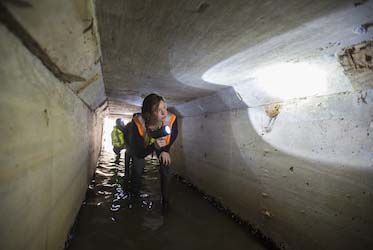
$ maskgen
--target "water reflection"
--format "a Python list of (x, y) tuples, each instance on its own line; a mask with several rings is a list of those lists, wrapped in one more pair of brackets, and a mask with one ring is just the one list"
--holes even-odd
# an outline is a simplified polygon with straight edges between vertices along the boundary
[[(138, 203), (140, 208), (153, 209), (153, 202), (150, 198), (152, 188), (148, 185), (147, 181), (158, 181), (159, 177), (157, 175), (153, 175), (152, 172), (157, 171), (157, 165), (156, 167), (157, 159), (147, 158), (144, 173), (143, 181), (145, 190), (143, 190), (139, 197), (140, 199), (132, 197), (129, 191), (130, 182), (129, 184), (124, 180), (125, 175), (123, 157), (116, 162), (115, 155), (109, 152), (103, 152), (96, 167), (95, 177), (89, 185), (88, 189), (93, 191), (87, 197), (85, 205), (91, 205), (95, 204), (98, 206), (103, 204), (113, 212), (119, 212), (121, 209), (132, 208), (133, 204), (131, 203)], [(156, 198), (158, 196), (154, 194), (152, 198)]]
[(161, 211), (159, 175), (156, 158), (147, 158), (142, 181), (143, 184), (140, 197), (132, 197), (129, 191), (130, 183), (125, 183), (123, 157), (115, 164), (115, 155), (110, 152), (103, 152), (99, 160), (94, 178), (88, 186), (86, 199), (82, 206), (77, 223), (77, 229), (68, 250), (123, 249), (133, 250), (137, 249), (168, 250), (174, 249), (183, 250), (211, 248), (220, 249), (248, 249), (259, 250), (266, 249), (226, 216), (213, 207), (197, 193), (187, 186), (172, 179), (171, 186), (172, 190), (171, 211), (163, 217)]

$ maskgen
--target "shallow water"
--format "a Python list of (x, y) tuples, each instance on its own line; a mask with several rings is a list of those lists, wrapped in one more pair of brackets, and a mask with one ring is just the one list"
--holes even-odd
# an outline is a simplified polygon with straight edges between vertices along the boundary
[(114, 154), (107, 152), (103, 152), (99, 161), (94, 179), (89, 186), (86, 199), (81, 208), (71, 242), (68, 248), (69, 250), (120, 249), (136, 250), (150, 249), (173, 250), (210, 249), (250, 249), (257, 250), (266, 249), (244, 229), (211, 205), (198, 193), (185, 185), (176, 181), (174, 177), (172, 181), (172, 194), (170, 211), (163, 217), (161, 213), (159, 176), (156, 159), (147, 159), (142, 182), (142, 189), (143, 197), (132, 200), (126, 186), (123, 182), (124, 171), (123, 154), (119, 163), (114, 163)]

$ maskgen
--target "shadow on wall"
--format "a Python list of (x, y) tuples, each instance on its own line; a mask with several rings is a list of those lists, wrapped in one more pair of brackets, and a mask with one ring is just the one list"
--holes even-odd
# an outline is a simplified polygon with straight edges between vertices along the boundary
[[(225, 103), (227, 99), (238, 98), (231, 95), (227, 96), (217, 94), (176, 107), (184, 115), (180, 123), (180, 136), (175, 146), (175, 161), (179, 173), (188, 177), (196, 185), (209, 194), (213, 196), (250, 223), (254, 225), (280, 245), (290, 249), (370, 249), (373, 245), (371, 236), (373, 217), (370, 212), (373, 208), (373, 187), (370, 181), (373, 177), (372, 169), (367, 160), (370, 142), (359, 137), (367, 120), (361, 118), (359, 112), (371, 112), (371, 100), (367, 106), (356, 105), (326, 118), (320, 112), (318, 104), (325, 105), (325, 111), (334, 112), (333, 103), (349, 103), (356, 98), (356, 94), (348, 94), (344, 96), (318, 97), (283, 105), (276, 117), (271, 130), (264, 130), (264, 134), (258, 133), (258, 121), (253, 112), (261, 112), (267, 116), (265, 107), (215, 111), (216, 103)], [(338, 161), (345, 153), (357, 144), (361, 151), (359, 155)], [(303, 109), (314, 110), (306, 117), (302, 117), (292, 111)], [(343, 123), (336, 119), (342, 112), (350, 117)], [(349, 128), (344, 140), (336, 138), (341, 131)], [(205, 111), (197, 108), (203, 103), (212, 102), (211, 107), (204, 105)], [(316, 148), (325, 147), (327, 152), (312, 152)], [(359, 130), (351, 123), (350, 119), (360, 124)]]
[[(334, 31), (334, 27), (329, 23), (325, 26), (325, 17), (334, 19), (341, 12), (354, 7), (347, 1), (337, 1), (319, 2), (311, 6), (305, 2), (295, 5), (290, 2), (250, 2), (239, 0), (229, 1), (213, 1), (204, 12), (189, 13), (181, 8), (170, 13), (170, 18), (177, 21), (164, 25), (178, 25), (177, 20), (182, 20), (181, 28), (172, 33), (173, 43), (169, 44), (168, 60), (172, 66), (171, 71), (174, 77), (184, 84), (191, 86), (201, 86), (209, 84), (219, 85), (230, 85), (237, 82), (242, 77), (241, 72), (267, 62), (287, 61), (282, 59), (288, 54), (294, 55), (294, 50), (298, 50), (302, 56), (309, 45), (310, 39), (315, 39), (314, 43), (326, 44), (331, 41), (320, 41), (319, 37), (312, 38), (308, 35), (317, 29), (321, 33), (329, 34)], [(294, 41), (305, 41), (303, 46), (294, 46)], [(191, 9), (193, 2), (188, 7), (182, 6)], [(279, 8), (282, 12), (276, 12)], [(205, 79), (202, 75), (208, 75)], [(279, 14), (274, 16), (274, 12)], [(288, 51), (283, 50), (288, 47)]]
[[(242, 0), (226, 1), (220, 0), (213, 3), (204, 3), (189, 1), (175, 3), (131, 0), (126, 2), (110, 1), (96, 1), (96, 6), (104, 61), (103, 68), (107, 96), (119, 98), (126, 95), (128, 103), (140, 105), (140, 97), (156, 91), (171, 101), (189, 101), (193, 98), (205, 96), (222, 89), (224, 85), (237, 82), (237, 76), (241, 76), (236, 69), (237, 64), (230, 61), (213, 71), (218, 77), (210, 81), (202, 79), (204, 74), (223, 60), (237, 54), (242, 69), (247, 69), (264, 62), (273, 61), (277, 56), (276, 52), (283, 47), (284, 43), (272, 38), (286, 34), (288, 43), (286, 47), (293, 52), (295, 48), (292, 41), (303, 39), (305, 47), (299, 47), (298, 51), (303, 54), (309, 44), (310, 34), (316, 25), (308, 25), (313, 20), (319, 20), (317, 28), (326, 33), (333, 33), (333, 26), (324, 24), (325, 17), (349, 7), (354, 8), (350, 1), (344, 0), (336, 0), (325, 2), (320, 1), (312, 6), (305, 1), (295, 5), (290, 2), (249, 2)], [(320, 46), (327, 45), (329, 41), (319, 41)], [(277, 9), (281, 9), (274, 19), (273, 14)], [(293, 15), (284, 15), (284, 13), (297, 13)], [(303, 32), (295, 32), (299, 27)], [(290, 31), (293, 35), (289, 36)]]

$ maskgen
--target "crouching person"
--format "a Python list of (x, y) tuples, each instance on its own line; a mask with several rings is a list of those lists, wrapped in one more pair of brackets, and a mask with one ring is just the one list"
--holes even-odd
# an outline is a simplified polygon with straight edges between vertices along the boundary
[[(169, 184), (174, 171), (171, 165), (172, 162), (170, 153), (170, 149), (178, 134), (177, 122), (176, 115), (172, 114), (167, 111), (167, 105), (163, 97), (156, 94), (151, 94), (144, 98), (141, 113), (135, 115), (133, 119), (133, 126), (131, 147), (133, 160), (131, 178), (132, 191), (134, 195), (138, 195), (141, 183), (141, 176), (142, 176), (145, 163), (144, 158), (148, 155), (155, 151), (159, 160), (159, 168), (161, 189), (162, 201), (162, 213), (164, 214), (168, 211), (170, 199), (170, 189)], [(168, 126), (168, 134), (158, 138), (154, 138), (153, 132), (165, 127)]]

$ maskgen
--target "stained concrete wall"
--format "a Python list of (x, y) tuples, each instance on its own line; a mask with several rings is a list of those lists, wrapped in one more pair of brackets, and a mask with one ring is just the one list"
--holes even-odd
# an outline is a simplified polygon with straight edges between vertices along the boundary
[[(95, 61), (99, 51), (91, 44), (84, 43), (83, 32), (73, 35), (66, 30), (71, 27), (72, 31), (86, 25), (74, 17), (78, 10), (72, 1), (54, 5), (31, 0), (32, 7), (6, 6), (18, 23), (25, 30), (15, 28), (13, 18), (2, 19), (0, 25), (0, 53), (2, 57), (0, 64), (1, 83), (0, 88), (0, 135), (1, 139), (0, 152), (0, 249), (63, 249), (69, 231), (74, 221), (85, 195), (86, 190), (93, 173), (100, 149), (103, 111), (97, 108), (106, 98), (102, 87), (100, 66)], [(72, 78), (79, 80), (67, 82), (50, 70), (51, 62), (53, 67), (57, 67), (64, 73), (76, 76)], [(37, 53), (30, 46), (30, 38), (32, 44), (37, 43), (51, 60), (47, 63), (44, 56)], [(66, 40), (60, 41), (59, 36), (64, 31), (68, 34)], [(56, 20), (63, 21), (57, 27)], [(30, 35), (26, 40), (25, 31)], [(57, 48), (52, 52), (47, 48)], [(91, 76), (98, 75), (91, 81)]]
[(261, 105), (249, 108), (242, 98), (232, 87), (213, 95), (175, 107), (183, 117), (180, 121), (180, 136), (174, 147), (174, 162), (179, 174), (183, 175), (208, 194), (218, 199), (221, 203), (246, 220), (276, 242), (280, 246), (287, 249), (371, 249), (373, 245), (371, 234), (373, 230), (373, 181), (372, 135), (373, 129), (373, 91), (369, 89), (361, 92), (350, 91), (327, 95), (302, 98), (280, 103), (279, 114), (271, 120), (268, 110), (272, 105)]

